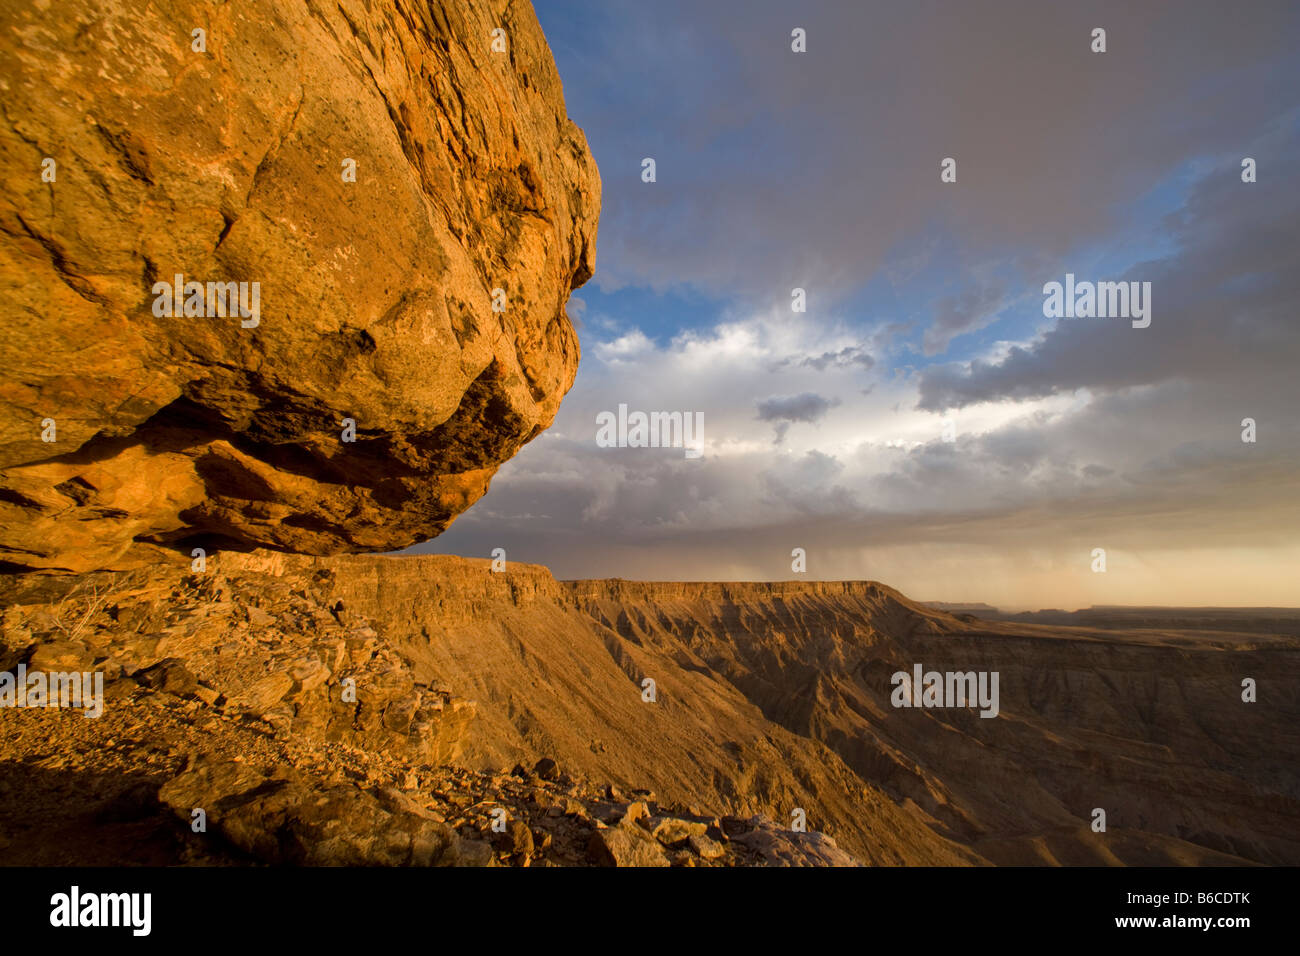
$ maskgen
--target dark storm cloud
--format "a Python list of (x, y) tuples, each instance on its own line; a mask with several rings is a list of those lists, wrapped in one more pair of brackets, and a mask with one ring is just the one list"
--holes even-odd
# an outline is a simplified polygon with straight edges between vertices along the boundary
[(876, 366), (876, 360), (868, 350), (855, 346), (847, 346), (834, 350), (824, 350), (817, 354), (797, 354), (788, 356), (770, 364), (769, 371), (774, 372), (794, 367), (801, 368), (810, 368), (819, 372), (824, 372), (828, 369), (855, 369), (861, 372), (868, 372)]
[(816, 357), (806, 357), (800, 362), (802, 366), (814, 368), (818, 371), (824, 371), (828, 366), (841, 367), (858, 366), (865, 370), (869, 370), (874, 367), (875, 361), (872, 356), (859, 348), (846, 347), (838, 351), (834, 352), (827, 351)]
[(757, 408), (759, 420), (773, 422), (800, 422), (813, 423), (825, 416), (828, 411), (839, 402), (835, 399), (831, 399), (812, 393), (803, 393), (792, 396), (774, 396), (759, 402)]
[[(1294, 382), (1300, 356), (1300, 327), (1294, 307), (1300, 300), (1300, 195), (1293, 189), (1280, 190), (1242, 182), (1237, 158), (1226, 160), (1197, 184), (1184, 207), (1166, 223), (1178, 251), (1168, 259), (1136, 265), (1122, 278), (1152, 282), (1152, 320), (1149, 328), (1135, 329), (1122, 319), (1076, 319), (1063, 321), (1032, 345), (1012, 348), (1002, 361), (934, 366), (920, 373), (920, 407), (936, 410), (990, 400), (1030, 399), (1080, 388), (1111, 390), (1183, 379), (1211, 381), (1236, 380), (1256, 388), (1271, 381), (1279, 388)], [(1273, 135), (1250, 145), (1248, 152), (1292, 165), (1300, 155), (1300, 140), (1293, 126), (1287, 135)], [(1045, 275), (1044, 281), (1061, 280), (1062, 275)]]
[[(620, 30), (596, 36), (565, 80), (577, 121), (600, 128), (593, 141), (606, 189), (598, 281), (665, 286), (684, 282), (757, 301), (776, 301), (798, 285), (831, 301), (881, 268), (905, 244), (938, 225), (966, 248), (1034, 250), (1049, 268), (1079, 242), (1117, 226), (1126, 203), (1137, 201), (1175, 161), (1246, 139), (1294, 101), (1296, 66), (1281, 67), (1297, 46), (1299, 9), (1291, 3), (1064, 4), (1046, 3), (710, 3), (680, 2), (619, 6)], [(1108, 30), (1108, 53), (1090, 53), (1089, 32), (1098, 25)], [(939, 163), (945, 156), (957, 159), (958, 183), (940, 184)], [(658, 161), (658, 182), (640, 182), (640, 162), (647, 155)], [(807, 29), (808, 53), (790, 52), (790, 30)], [(628, 78), (611, 90), (610, 76)]]
[(760, 401), (757, 407), (759, 421), (775, 422), (774, 444), (783, 444), (791, 424), (798, 422), (814, 423), (823, 418), (830, 409), (840, 404), (839, 398), (829, 399), (814, 393), (802, 393), (797, 395), (787, 396), (776, 396)]

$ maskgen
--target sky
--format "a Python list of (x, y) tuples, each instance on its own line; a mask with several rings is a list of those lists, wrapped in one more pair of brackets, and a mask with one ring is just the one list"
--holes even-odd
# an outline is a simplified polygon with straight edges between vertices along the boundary
[[(1011, 609), (1119, 604), (1300, 606), (1300, 589), (1300, 11), (1296, 3), (845, 2), (537, 0), (536, 11), (556, 59), (570, 117), (585, 130), (604, 188), (594, 278), (568, 302), (583, 350), (578, 376), (553, 425), (501, 468), (486, 495), (439, 538), (413, 549), (546, 564), (557, 576), (681, 580), (875, 579), (922, 600), (984, 602)], [(679, 448), (602, 447), (596, 417), (627, 409), (703, 414), (703, 454), (691, 459)], [(1043, 287), (1075, 280), (1150, 283), (1148, 327), (1124, 317), (1048, 317)], [(1255, 160), (1255, 182), (1242, 182), (1244, 158)], [(643, 181), (643, 159), (655, 159), (655, 181)], [(941, 177), (943, 160), (955, 160), (955, 183)], [(1093, 52), (1095, 28), (1105, 29), (1105, 52)], [(806, 571), (793, 570), (793, 549), (804, 549)], [(806, 50), (792, 50), (794, 29), (804, 30)], [(1242, 441), (1245, 418), (1254, 419), (1254, 442)]]

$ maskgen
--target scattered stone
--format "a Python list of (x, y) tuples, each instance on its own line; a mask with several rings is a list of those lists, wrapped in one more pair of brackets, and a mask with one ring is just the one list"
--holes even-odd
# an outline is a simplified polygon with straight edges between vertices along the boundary
[(29, 671), (90, 671), (93, 666), (93, 659), (84, 644), (74, 641), (53, 641), (38, 644), (27, 664)]
[(231, 697), (232, 703), (245, 707), (256, 713), (264, 712), (283, 699), (293, 687), (293, 679), (285, 672), (277, 672), (260, 679), (242, 693)]
[(645, 803), (637, 801), (628, 803), (604, 804), (598, 807), (595, 813), (595, 818), (601, 822), (611, 826), (624, 822), (630, 823), (649, 816), (649, 809)]
[(535, 848), (533, 833), (527, 825), (518, 819), (511, 819), (507, 824), (506, 831), (493, 835), (493, 845), (498, 851), (513, 857), (527, 856), (531, 857)]
[(289, 669), (289, 674), (294, 684), (293, 689), (295, 694), (307, 693), (324, 684), (330, 678), (330, 669), (318, 659), (304, 659), (294, 663)]
[(648, 817), (643, 821), (646, 828), (660, 843), (671, 846), (685, 841), (694, 836), (704, 836), (708, 828), (707, 823), (668, 817)]
[(587, 859), (601, 866), (642, 867), (668, 867), (672, 864), (659, 843), (637, 826), (620, 826), (593, 831), (587, 846)]
[(749, 832), (732, 838), (736, 842), (756, 852), (768, 866), (782, 867), (799, 866), (820, 866), (853, 867), (860, 865), (851, 856), (840, 849), (831, 837), (817, 831), (797, 832), (778, 827), (764, 817), (754, 817), (755, 828)]
[(167, 658), (150, 667), (135, 673), (133, 677), (139, 685), (158, 691), (184, 697), (194, 695), (199, 687), (197, 679), (185, 665), (183, 661), (176, 658)]
[(458, 838), (438, 859), (436, 865), (443, 866), (472, 867), (492, 867), (497, 865), (494, 853), (490, 844), (481, 840)]
[(271, 628), (275, 623), (275, 619), (268, 611), (256, 606), (246, 606), (246, 611), (249, 624), (255, 628)]
[(705, 860), (713, 860), (725, 856), (726, 850), (722, 844), (705, 835), (692, 835), (689, 839), (689, 846), (699, 857)]

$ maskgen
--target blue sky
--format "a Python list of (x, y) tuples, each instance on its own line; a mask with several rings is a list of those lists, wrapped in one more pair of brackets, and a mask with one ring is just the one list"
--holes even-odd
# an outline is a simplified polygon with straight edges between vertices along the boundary
[[(536, 9), (564, 79), (570, 115), (588, 130), (591, 148), (605, 176), (605, 232), (658, 232), (669, 238), (696, 225), (692, 216), (673, 201), (679, 183), (709, 191), (734, 189), (729, 171), (742, 169), (758, 188), (745, 188), (745, 198), (760, 205), (772, 191), (818, 190), (817, 171), (837, 165), (817, 154), (818, 135), (807, 135), (812, 144), (790, 147), (791, 134), (825, 134), (837, 118), (775, 96), (766, 102), (725, 88), (718, 104), (707, 103), (708, 79), (722, 73), (729, 40), (709, 30), (731, 21), (725, 12), (753, 15), (753, 8), (717, 3), (711, 22), (690, 14), (691, 6), (658, 6), (648, 13), (633, 3), (543, 2)], [(1041, 318), (1041, 284), (996, 263), (1015, 259), (1019, 243), (975, 245), (941, 205), (893, 230), (881, 256), (888, 263), (926, 256), (922, 270), (891, 282), (874, 261), (838, 280), (825, 297), (850, 321), (869, 329), (884, 316), (910, 326), (893, 346), (914, 365), (975, 358), (1000, 339), (1019, 341), (1033, 334)], [(580, 295), (593, 316), (625, 328), (637, 328), (661, 345), (688, 328), (706, 328), (719, 320), (729, 302), (752, 299), (765, 293), (762, 274), (708, 281), (639, 268), (634, 258), (618, 248), (602, 258), (615, 258)], [(1098, 186), (1090, 197), (1113, 217), (1105, 234), (1060, 237), (1074, 246), (1061, 252), (1082, 273), (1093, 269), (1117, 276), (1137, 264), (1173, 251), (1161, 219), (1179, 208), (1208, 153), (1189, 152), (1153, 179), (1131, 184), (1124, 162), (1107, 163), (1114, 171), (1091, 170)], [(1007, 288), (974, 330), (925, 347), (923, 326), (944, 302), (974, 292), (968, 257), (974, 252), (990, 263), (988, 276)], [(1186, 107), (1199, 103), (1229, 78), (1247, 96), (1299, 79), (1291, 50), (1273, 40), (1274, 64), (1244, 61), (1218, 72), (1186, 73)], [(811, 31), (813, 49), (803, 56), (818, 59), (816, 23), (834, 29), (845, 5), (822, 3), (786, 15), (781, 4), (758, 5)], [(666, 169), (659, 191), (640, 182), (640, 158), (651, 154)], [(873, 143), (861, 156), (863, 176), (846, 187), (874, 188), (868, 175), (874, 155), (888, 147)], [(1015, 6), (985, 4), (994, 17), (1014, 18)], [(943, 29), (942, 19), (922, 19), (913, 34)], [(773, 67), (785, 34), (774, 30), (770, 36)], [(1122, 48), (1124, 19), (1108, 20)], [(781, 50), (782, 68), (799, 60)], [(927, 173), (937, 180), (937, 159), (932, 156)], [(1294, 15), (1278, 20), (1294, 29)], [(1101, 56), (1125, 57), (1112, 50)]]
[[(603, 199), (595, 277), (569, 300), (584, 352), (577, 381), (551, 428), (500, 470), (488, 495), (427, 549), (476, 554), (498, 546), (567, 577), (789, 578), (792, 547), (809, 550), (808, 577), (880, 579), (925, 599), (982, 600), (1017, 607), (1101, 603), (1281, 603), (1291, 587), (1271, 569), (1295, 559), (1296, 506), (1297, 204), (1294, 180), (1300, 155), (1300, 12), (1291, 4), (1090, 4), (1086, 10), (1030, 3), (542, 2), (535, 8), (556, 59), (570, 116), (585, 132), (601, 172)], [(683, 461), (665, 449), (596, 448), (594, 416), (617, 407), (702, 411), (708, 437), (703, 461)], [(1138, 331), (1122, 320), (1046, 320), (1041, 287), (1069, 272), (1081, 279), (1152, 281), (1153, 326)], [(1239, 423), (1247, 413), (1268, 423), (1267, 438), (1243, 448)], [(1208, 593), (1199, 572), (1232, 553), (1231, 571)], [(1114, 572), (1090, 574), (1087, 557), (1098, 545), (1112, 548)], [(1258, 160), (1259, 182), (1241, 183), (1243, 156)], [(792, 288), (806, 289), (807, 313), (790, 311)], [(940, 162), (956, 159), (957, 183), (940, 182)], [(806, 29), (807, 53), (789, 49), (792, 28)], [(1107, 29), (1107, 52), (1091, 52), (1091, 30)], [(641, 181), (642, 158), (655, 158), (657, 182)]]

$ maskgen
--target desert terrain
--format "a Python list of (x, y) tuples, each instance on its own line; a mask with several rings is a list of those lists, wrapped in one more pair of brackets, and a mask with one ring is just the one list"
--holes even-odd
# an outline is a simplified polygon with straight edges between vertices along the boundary
[[(555, 580), (543, 567), (447, 557), (303, 557), (261, 552), (221, 556), (201, 575), (182, 565), (71, 578), (52, 576), (7, 581), (2, 669), (99, 670), (108, 675), (104, 716), (92, 720), (67, 709), (9, 710), (0, 728), (5, 765), (0, 827), (10, 863), (249, 862), (703, 865), (1292, 864), (1299, 859), (1296, 721), (1274, 722), (1300, 708), (1297, 634), (1133, 628), (1123, 630), (998, 623), (931, 610), (873, 581), (706, 584)], [(920, 661), (928, 668), (999, 671), (1001, 707), (993, 720), (972, 709), (893, 708), (889, 674)], [(1240, 680), (1255, 674), (1268, 709), (1241, 701)], [(492, 828), (496, 808), (518, 823), (505, 837)], [(194, 807), (206, 810), (209, 831), (195, 835), (189, 825)], [(1093, 808), (1107, 810), (1106, 832), (1090, 828)], [(790, 829), (795, 810), (805, 812), (807, 834)]]

